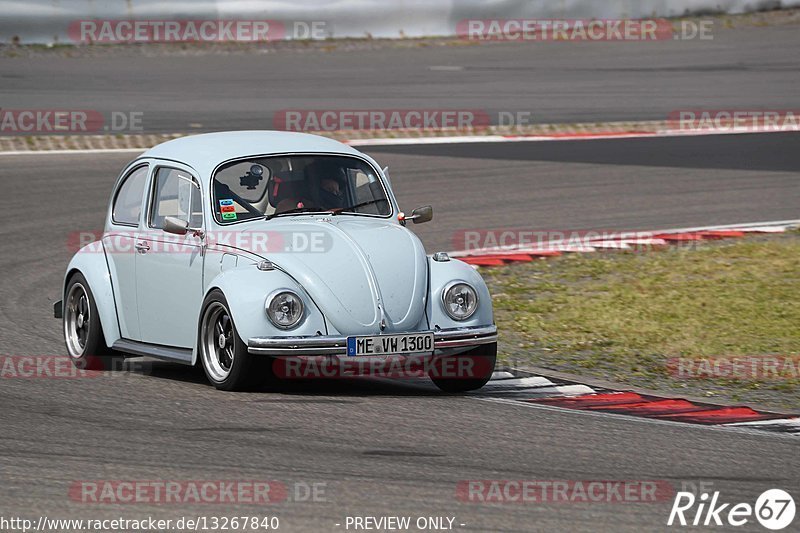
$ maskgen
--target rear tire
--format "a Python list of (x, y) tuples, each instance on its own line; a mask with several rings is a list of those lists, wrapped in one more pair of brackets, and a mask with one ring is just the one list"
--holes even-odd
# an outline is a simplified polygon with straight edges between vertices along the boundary
[(70, 277), (66, 285), (62, 325), (68, 354), (74, 366), (82, 370), (91, 370), (95, 371), (110, 370), (117, 359), (111, 357), (112, 351), (106, 346), (97, 308), (93, 294), (85, 277), (78, 271)]
[(444, 392), (455, 393), (470, 391), (480, 389), (490, 380), (496, 364), (497, 342), (489, 344), (482, 345), (457, 355), (440, 357), (433, 362), (433, 369), (429, 372), (429, 376), (435, 385)]
[(214, 289), (206, 298), (202, 307), (203, 311), (200, 319), (198, 339), (198, 351), (202, 366), (209, 381), (219, 390), (234, 391), (253, 390), (273, 379), (272, 368), (272, 358), (268, 356), (256, 356), (249, 353), (245, 342), (239, 337), (226, 299), (221, 291)]

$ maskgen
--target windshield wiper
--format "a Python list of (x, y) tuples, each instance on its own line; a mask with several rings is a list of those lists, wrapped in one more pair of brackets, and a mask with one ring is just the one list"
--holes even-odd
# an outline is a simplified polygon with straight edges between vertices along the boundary
[(333, 215), (337, 215), (345, 211), (351, 211), (363, 207), (381, 202), (387, 201), (384, 199), (375, 199), (367, 201), (352, 206), (340, 208), (336, 208), (330, 211)]
[(293, 214), (308, 212), (313, 212), (326, 213), (333, 212), (329, 209), (324, 209), (320, 207), (306, 207), (304, 206), (295, 208), (285, 211), (273, 213), (265, 216), (265, 220), (269, 220), (278, 216)]

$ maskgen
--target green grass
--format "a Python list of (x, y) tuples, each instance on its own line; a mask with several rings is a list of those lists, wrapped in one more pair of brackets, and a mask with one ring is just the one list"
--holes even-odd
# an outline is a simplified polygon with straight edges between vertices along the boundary
[(800, 234), (792, 233), (783, 236), (746, 238), (706, 244), (690, 249), (671, 248), (661, 251), (622, 253), (571, 254), (559, 258), (482, 270), (493, 295), (497, 323), (501, 333), (500, 351), (509, 362), (549, 368), (650, 387), (691, 389), (691, 393), (799, 407), (798, 380), (760, 380), (687, 379), (673, 377), (666, 366), (668, 358), (684, 358), (777, 355), (800, 355)]

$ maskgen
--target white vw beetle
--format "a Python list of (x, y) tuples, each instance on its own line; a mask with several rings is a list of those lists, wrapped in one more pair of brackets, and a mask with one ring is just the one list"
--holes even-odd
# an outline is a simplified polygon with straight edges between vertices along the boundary
[[(114, 187), (102, 239), (83, 248), (73, 257), (66, 271), (62, 301), (56, 302), (55, 315), (61, 318), (68, 352), (75, 364), (85, 368), (115, 353), (154, 357), (189, 364), (200, 361), (209, 380), (219, 389), (238, 390), (255, 386), (275, 376), (276, 361), (322, 359), (339, 365), (358, 360), (421, 358), (429, 375), (440, 389), (453, 392), (481, 388), (490, 377), (495, 364), (497, 335), (489, 292), (475, 269), (442, 253), (427, 257), (419, 239), (404, 226), (408, 220), (419, 223), (433, 219), (431, 206), (421, 207), (406, 217), (400, 210), (390, 188), (389, 178), (371, 158), (340, 142), (308, 134), (255, 131), (205, 134), (173, 140), (152, 148), (125, 167)], [(442, 370), (455, 361), (460, 373)]]

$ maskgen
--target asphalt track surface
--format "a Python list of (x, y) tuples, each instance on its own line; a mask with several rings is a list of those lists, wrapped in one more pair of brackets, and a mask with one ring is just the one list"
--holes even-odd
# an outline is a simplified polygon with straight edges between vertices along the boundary
[(204, 55), (177, 47), (171, 55), (149, 54), (145, 50), (120, 53), (56, 51), (46, 57), (0, 58), (0, 103), (4, 109), (84, 109), (143, 113), (142, 124), (145, 131), (192, 131), (242, 129), (272, 129), (275, 111), (291, 109), (312, 110), (461, 109), (485, 111), (495, 118), (498, 111), (531, 112), (535, 123), (561, 123), (630, 120), (664, 120), (671, 111), (686, 109), (796, 109), (800, 70), (800, 33), (795, 26), (726, 28), (716, 27), (713, 40), (629, 42), (460, 43), (454, 46), (386, 47), (347, 49), (346, 45), (329, 51), (280, 51), (276, 53), (248, 53), (237, 49), (227, 54)]
[[(448, 396), (423, 383), (354, 380), (287, 384), (281, 391), (239, 394), (218, 392), (206, 383), (201, 372), (170, 364), (132, 361), (131, 370), (91, 379), (1, 379), (0, 388), (0, 516), (83, 518), (276, 515), (284, 531), (343, 531), (346, 515), (455, 516), (458, 531), (665, 531), (671, 501), (644, 504), (526, 504), (486, 505), (460, 502), (455, 495), (460, 480), (663, 480), (677, 488), (710, 482), (726, 502), (751, 502), (766, 489), (779, 487), (800, 494), (798, 440), (787, 437), (556, 410), (484, 400), (480, 394)], [(457, 229), (490, 227), (661, 227), (796, 218), (800, 197), (797, 174), (800, 134), (632, 140), (364, 149), (392, 168), (393, 183), (403, 206), (435, 203), (435, 222), (416, 228), (430, 250), (452, 248), (450, 234)], [(51, 317), (69, 252), (69, 232), (101, 227), (112, 181), (132, 154), (72, 155), (0, 156), (0, 175), (5, 203), (0, 219), (0, 353), (7, 355), (64, 355), (60, 323)], [(91, 505), (70, 500), (67, 492), (76, 480), (278, 480), (293, 488), (295, 483), (325, 483), (324, 502), (289, 501), (264, 507), (247, 505)], [(752, 521), (745, 530), (758, 530)]]

